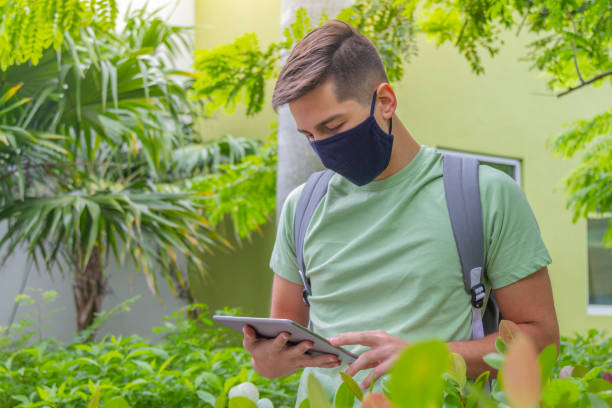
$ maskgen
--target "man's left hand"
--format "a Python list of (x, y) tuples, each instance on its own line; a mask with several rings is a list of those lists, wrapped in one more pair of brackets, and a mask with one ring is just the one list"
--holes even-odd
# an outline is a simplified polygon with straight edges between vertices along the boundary
[(358, 372), (365, 369), (373, 368), (373, 374), (368, 375), (362, 383), (360, 387), (364, 390), (368, 388), (372, 380), (376, 381), (383, 375), (389, 371), (401, 353), (409, 344), (408, 342), (391, 335), (381, 330), (376, 331), (356, 332), (349, 332), (334, 336), (329, 339), (330, 343), (335, 346), (356, 345), (362, 345), (372, 348), (362, 354), (352, 363), (350, 363), (346, 373), (352, 377)]

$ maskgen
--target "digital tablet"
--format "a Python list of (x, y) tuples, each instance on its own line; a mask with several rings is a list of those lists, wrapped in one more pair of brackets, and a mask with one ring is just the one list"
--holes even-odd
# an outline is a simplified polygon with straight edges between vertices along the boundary
[(313, 355), (332, 354), (337, 355), (341, 362), (350, 363), (356, 360), (358, 356), (340, 347), (334, 346), (324, 338), (290, 319), (260, 318), (221, 316), (215, 315), (213, 320), (226, 326), (242, 334), (242, 330), (245, 325), (251, 326), (255, 331), (258, 337), (270, 339), (277, 337), (281, 332), (288, 332), (291, 336), (287, 343), (294, 344), (307, 340), (313, 342), (314, 347), (306, 353)]

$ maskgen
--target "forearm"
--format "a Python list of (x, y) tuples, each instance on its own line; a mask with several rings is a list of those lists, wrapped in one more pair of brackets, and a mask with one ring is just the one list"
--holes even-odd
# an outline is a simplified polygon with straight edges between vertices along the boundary
[(495, 342), (499, 332), (496, 332), (483, 338), (475, 340), (452, 342), (448, 343), (448, 346), (451, 351), (460, 355), (464, 358), (467, 368), (467, 377), (474, 379), (487, 370), (491, 371), (492, 377), (496, 376), (496, 370), (494, 370), (484, 362), (483, 357), (485, 355), (496, 351), (495, 346)]
[[(466, 362), (468, 378), (476, 378), (482, 373), (486, 371), (491, 371), (491, 377), (496, 377), (497, 371), (484, 362), (483, 356), (490, 353), (496, 352), (495, 344), (496, 338), (500, 335), (496, 332), (483, 338), (476, 340), (453, 342), (448, 343), (448, 346), (451, 351), (461, 355)], [(559, 348), (559, 334), (555, 327), (549, 327), (533, 323), (526, 323), (522, 324), (518, 324), (521, 330), (533, 340), (539, 352), (550, 344), (554, 344)]]

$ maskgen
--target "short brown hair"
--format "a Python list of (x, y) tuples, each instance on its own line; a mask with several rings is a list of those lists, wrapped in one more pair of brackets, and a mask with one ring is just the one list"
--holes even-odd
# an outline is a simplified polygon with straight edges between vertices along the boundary
[(355, 28), (346, 22), (338, 20), (331, 20), (312, 31), (296, 44), (281, 71), (275, 86), (272, 100), (273, 108), (276, 112), (280, 105), (294, 101), (315, 88), (328, 79), (332, 79), (336, 89), (336, 95), (339, 101), (353, 99), (364, 105), (369, 106), (375, 86), (382, 82), (389, 82), (380, 55), (372, 42)]

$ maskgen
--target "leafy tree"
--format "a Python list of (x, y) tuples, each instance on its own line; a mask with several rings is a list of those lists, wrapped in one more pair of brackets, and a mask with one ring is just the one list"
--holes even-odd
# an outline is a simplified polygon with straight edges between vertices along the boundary
[(73, 36), (77, 35), (80, 28), (84, 28), (95, 24), (103, 29), (112, 29), (114, 25), (117, 14), (116, 0), (2, 0), (0, 4), (0, 15), (2, 23), (0, 27), (0, 69), (5, 70), (11, 65), (24, 63), (30, 59), (35, 66), (42, 57), (45, 50), (52, 46), (58, 51), (65, 38), (64, 34), (69, 33)]
[(108, 290), (104, 268), (111, 254), (121, 265), (128, 256), (144, 275), (151, 291), (158, 294), (156, 271), (161, 272), (174, 292), (183, 291), (189, 297), (185, 276), (188, 271), (205, 273), (204, 258), (212, 244), (226, 242), (215, 230), (205, 213), (209, 201), (215, 200), (215, 191), (185, 190), (184, 179), (213, 172), (225, 163), (234, 163), (255, 152), (258, 146), (250, 141), (228, 137), (220, 141), (204, 143), (194, 130), (194, 118), (200, 114), (201, 104), (188, 98), (193, 75), (175, 70), (170, 62), (181, 46), (190, 47), (184, 31), (140, 10), (129, 16), (121, 33), (95, 23), (79, 30), (76, 38), (69, 31), (63, 33), (63, 45), (58, 51), (47, 47), (36, 64), (34, 55), (29, 62), (10, 66), (0, 75), (0, 220), (7, 220), (7, 231), (0, 240), (6, 259), (21, 244), (38, 266), (49, 270), (54, 264), (74, 275), (73, 288), (77, 310), (77, 326), (79, 331), (90, 325)]
[[(417, 17), (423, 30), (436, 39), (438, 44), (450, 42), (467, 58), (476, 74), (484, 72), (480, 58), (482, 50), (494, 56), (503, 44), (500, 35), (504, 30), (515, 29), (518, 35), (525, 28), (538, 37), (527, 46), (526, 54), (522, 59), (531, 62), (531, 69), (543, 72), (548, 78), (548, 86), (560, 99), (588, 86), (601, 87), (605, 82), (612, 83), (612, 3), (608, 0), (564, 0), (560, 1), (530, 0), (495, 1), (483, 0), (430, 0), (424, 3), (421, 16)], [(569, 125), (568, 130), (549, 138), (547, 144), (556, 156), (570, 158), (582, 152), (580, 163), (563, 181), (566, 193), (569, 197), (567, 204), (574, 214), (573, 221), (594, 214), (606, 215), (612, 212), (612, 111), (608, 110), (591, 118), (579, 120)], [(603, 244), (612, 247), (612, 220)]]

